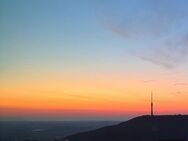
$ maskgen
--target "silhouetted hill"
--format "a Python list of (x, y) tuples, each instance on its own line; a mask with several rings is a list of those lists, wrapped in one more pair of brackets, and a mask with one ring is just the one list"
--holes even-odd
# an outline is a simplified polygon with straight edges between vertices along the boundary
[(99, 129), (81, 133), (66, 137), (64, 140), (68, 139), (68, 141), (162, 141), (166, 141), (168, 139), (170, 141), (187, 141), (188, 139), (188, 115), (173, 115), (168, 116), (143, 116), (137, 117), (117, 125), (104, 127)]

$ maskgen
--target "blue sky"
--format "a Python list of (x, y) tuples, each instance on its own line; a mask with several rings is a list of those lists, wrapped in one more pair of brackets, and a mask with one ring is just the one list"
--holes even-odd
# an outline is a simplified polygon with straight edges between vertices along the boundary
[[(48, 59), (50, 54), (60, 54), (60, 56), (74, 57), (95, 56), (99, 55), (99, 57), (107, 55), (107, 57), (112, 55), (119, 56), (123, 50), (125, 53), (127, 48), (133, 48), (140, 51), (154, 42), (158, 42), (160, 43), (163, 38), (167, 38), (171, 36), (175, 36), (175, 38), (184, 31), (186, 35), (188, 29), (186, 25), (187, 21), (186, 14), (187, 10), (186, 8), (187, 2), (182, 0), (180, 1), (152, 1), (147, 0), (141, 1), (136, 0), (130, 1), (125, 1), (121, 0), (115, 1), (65, 1), (22, 1), (20, 0), (16, 1), (1, 1), (1, 42), (2, 56), (10, 56), (10, 58), (4, 58), (8, 61), (12, 58), (13, 61), (17, 55), (22, 57), (31, 55), (32, 59), (39, 58), (40, 61), (46, 54)], [(123, 38), (114, 32), (113, 28), (127, 32), (128, 36)], [(160, 38), (156, 37), (153, 32), (157, 32), (153, 24), (159, 25), (158, 30), (163, 30), (168, 33), (155, 33), (158, 34), (162, 34)]]

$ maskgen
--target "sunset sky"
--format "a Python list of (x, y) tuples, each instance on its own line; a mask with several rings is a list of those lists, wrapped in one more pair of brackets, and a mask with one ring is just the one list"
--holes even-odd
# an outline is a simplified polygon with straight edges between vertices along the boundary
[(102, 120), (123, 120), (130, 117), (145, 114), (150, 114), (150, 94), (153, 90), (154, 98), (154, 108), (155, 114), (188, 114), (188, 4), (188, 0), (0, 0), (0, 120), (93, 120), (97, 119)]

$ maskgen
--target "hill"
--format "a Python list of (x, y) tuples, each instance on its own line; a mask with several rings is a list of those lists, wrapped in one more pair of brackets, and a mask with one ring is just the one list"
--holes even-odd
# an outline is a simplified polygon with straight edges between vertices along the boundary
[(143, 116), (137, 117), (117, 125), (110, 126), (104, 127), (99, 129), (86, 132), (80, 133), (64, 138), (63, 141), (187, 141), (188, 139), (188, 115), (167, 115), (163, 116)]

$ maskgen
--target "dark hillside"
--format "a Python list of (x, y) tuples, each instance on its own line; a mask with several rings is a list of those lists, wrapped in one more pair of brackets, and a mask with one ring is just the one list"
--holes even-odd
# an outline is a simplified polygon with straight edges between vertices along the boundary
[(188, 140), (188, 115), (176, 115), (170, 116), (172, 115), (168, 116), (143, 116), (135, 118), (132, 119), (126, 122), (121, 123), (117, 125), (104, 127), (99, 129), (87, 132), (81, 133), (66, 137), (64, 140), (68, 139), (68, 141), (171, 141), (169, 140), (176, 141), (184, 141)]

